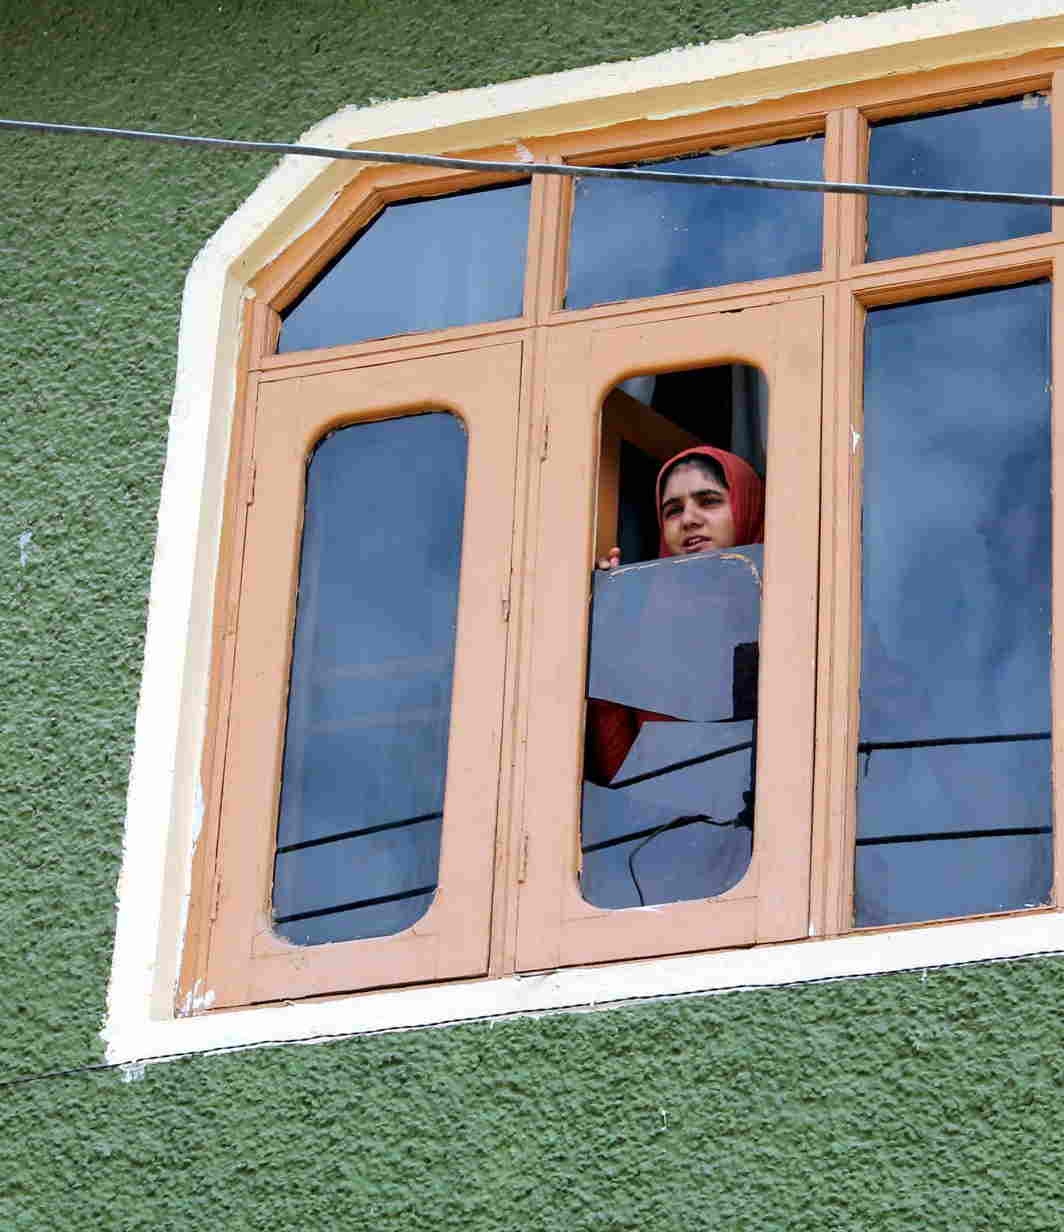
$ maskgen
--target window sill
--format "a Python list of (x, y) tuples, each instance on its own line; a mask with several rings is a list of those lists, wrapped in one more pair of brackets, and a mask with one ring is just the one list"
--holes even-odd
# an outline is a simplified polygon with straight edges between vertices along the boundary
[(449, 1025), (544, 1013), (583, 1012), (620, 1004), (784, 986), (973, 963), (1009, 960), (1064, 952), (1064, 911), (1042, 910), (1025, 914), (858, 933), (839, 938), (804, 941), (712, 953), (544, 972), (521, 976), (409, 988), (162, 1020), (145, 1015), (141, 1005), (114, 1003), (104, 1033), (109, 1063), (125, 1065), (183, 1055)]

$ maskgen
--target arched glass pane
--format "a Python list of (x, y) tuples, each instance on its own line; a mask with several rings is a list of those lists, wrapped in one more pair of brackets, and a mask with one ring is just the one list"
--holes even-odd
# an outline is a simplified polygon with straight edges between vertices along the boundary
[[(621, 565), (595, 571), (593, 579), (581, 839), (581, 893), (594, 906), (616, 909), (713, 897), (736, 885), (747, 872), (752, 855), (759, 627), (763, 550), (760, 542), (745, 543), (737, 520), (721, 547), (693, 544), (665, 557), (655, 499), (656, 474), (669, 456), (698, 443), (712, 444), (763, 468), (767, 390), (762, 374), (747, 365), (736, 364), (636, 379), (607, 399), (603, 416), (603, 471), (615, 460), (615, 500), (600, 499), (601, 506), (616, 510), (616, 527), (602, 528), (621, 549)], [(696, 464), (692, 495), (697, 501), (711, 478)], [(760, 538), (760, 516), (746, 518), (746, 537)], [(701, 524), (696, 529), (710, 536), (718, 532)], [(621, 437), (620, 451), (609, 437)]]
[(864, 411), (863, 616), (855, 918), (858, 925), (883, 925), (1023, 908), (1047, 902), (1051, 884), (1050, 679), (1050, 287), (1042, 283), (879, 309), (868, 313)]
[(518, 317), (522, 314), (530, 185), (526, 183), (460, 194), (388, 205), (283, 314), (277, 353), (333, 346), (389, 336)]
[[(869, 141), (869, 182), (892, 185), (1040, 194), (1050, 194), (1051, 132), (1049, 96), (1032, 93), (1024, 97), (950, 111), (873, 124)], [(1050, 207), (869, 197), (867, 259), (872, 261), (1036, 234), (1051, 227)]]
[(324, 438), (310, 460), (285, 746), (273, 904), (276, 931), (293, 943), (308, 944), (388, 935), (409, 927), (428, 909), (436, 886), (448, 737), (465, 486), (466, 436), (460, 421), (446, 413), (433, 413), (345, 427)]
[[(593, 178), (578, 180), (575, 186), (566, 308), (581, 308), (602, 303), (793, 274), (821, 267), (822, 199), (820, 194), (724, 186), (690, 185)], [(653, 164), (655, 170), (736, 176), (821, 179), (823, 171), (823, 138), (818, 136), (753, 148), (683, 158)]]

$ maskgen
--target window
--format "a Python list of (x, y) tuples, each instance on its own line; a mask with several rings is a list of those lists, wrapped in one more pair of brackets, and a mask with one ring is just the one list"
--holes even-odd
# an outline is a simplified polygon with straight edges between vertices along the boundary
[(289, 689), (272, 901), (275, 931), (292, 944), (307, 945), (391, 935), (408, 929), (429, 910), (438, 881), (441, 825), (454, 662), (466, 451), (465, 429), (452, 414), (428, 413), (341, 427), (319, 442), (307, 466), (305, 510)]
[[(509, 579), (513, 507), (512, 471), (518, 420), (520, 346), (506, 344), (391, 363), (377, 361), (260, 385), (256, 402), (255, 500), (247, 508), (238, 635), (232, 669), (232, 691), (218, 852), (221, 882), (208, 974), (220, 1004), (266, 999), (282, 966), (290, 996), (319, 990), (321, 978), (347, 984), (352, 946), (369, 983), (409, 982), (430, 966), (437, 979), (481, 973), (487, 956), (507, 631), (501, 615)], [(432, 865), (443, 761), (447, 767), (438, 878), (443, 888), (424, 921), (382, 921), (356, 942), (336, 933), (294, 934), (290, 925), (317, 919), (321, 930), (342, 915), (353, 925), (357, 907), (335, 913), (345, 902), (380, 908), (411, 888), (430, 896), (434, 868), (409, 881), (407, 868), (382, 869), (400, 854), (393, 843), (386, 851), (382, 827), (419, 816)], [(324, 579), (312, 586), (310, 572), (325, 573), (314, 543), (316, 511), (308, 502), (298, 589), (304, 611), (332, 593), (340, 615), (316, 617), (314, 635), (331, 641), (319, 656), (333, 680), (300, 678), (316, 666), (297, 618), (298, 658), (289, 669), (308, 455), (311, 478), (325, 450), (342, 435), (366, 472), (352, 474), (348, 458), (336, 485), (349, 502), (326, 531), (335, 553)], [(461, 535), (462, 580), (455, 619), (453, 584), (431, 585), (432, 577), (453, 569), (462, 491), (454, 476), (467, 439), (468, 454)], [(304, 861), (303, 897), (278, 908), (279, 894), (289, 895), (289, 864)], [(319, 813), (289, 835), (290, 819), (313, 791), (319, 794)], [(382, 756), (402, 763), (400, 774), (420, 779), (402, 789), (380, 773)], [(449, 716), (439, 659), (447, 666), (454, 644), (454, 684)], [(434, 723), (436, 749), (425, 749), (411, 727)], [(295, 714), (309, 702), (320, 719), (297, 729)], [(371, 722), (392, 728), (381, 743), (366, 739)], [(277, 830), (282, 764), (289, 772)], [(332, 759), (317, 769), (304, 764), (329, 750)], [(331, 842), (299, 847), (304, 834)], [(418, 571), (419, 594), (401, 570)], [(347, 646), (338, 645), (337, 626), (345, 622)], [(366, 863), (374, 846), (379, 860), (371, 874)], [(322, 964), (335, 964), (336, 974), (322, 977)]]
[(1037, 282), (878, 308), (868, 312), (865, 350), (862, 635), (855, 923), (879, 925), (1039, 906), (1052, 900), (1050, 748), (1051, 511), (1050, 496), (1050, 284)]
[[(536, 555), (552, 557), (552, 585), (537, 605), (535, 661), (542, 675), (533, 677), (529, 689), (529, 761), (539, 821), (529, 844), (528, 875), (522, 886), (521, 921), (535, 920), (535, 927), (518, 927), (519, 961), (536, 968), (803, 936), (807, 929), (813, 736), (814, 661), (809, 651), (815, 636), (821, 350), (821, 304), (814, 299), (727, 312), (644, 311), (635, 319), (596, 316), (559, 334), (548, 390), (560, 391), (546, 409), (551, 423), (550, 452), (542, 467), (544, 496)], [(572, 818), (580, 815), (585, 645), (568, 631), (586, 608), (591, 529), (585, 513), (582, 537), (564, 529), (579, 524), (587, 498), (579, 476), (594, 473), (595, 427), (599, 390), (635, 369), (706, 367), (714, 361), (739, 360), (763, 372), (769, 390), (764, 609), (760, 626), (760, 684), (775, 699), (758, 707), (757, 800), (752, 864), (738, 885), (714, 898), (679, 902), (655, 913), (604, 909), (587, 900), (572, 873)], [(638, 708), (676, 715), (678, 708), (664, 699)], [(773, 604), (774, 593), (785, 599), (786, 612)], [(776, 568), (783, 584), (774, 590)]]
[[(214, 1008), (707, 951), (994, 913), (1045, 912), (1056, 904), (1050, 765), (1051, 325), (1057, 237), (1046, 211), (828, 196), (536, 178), (529, 182), (392, 168), (363, 171), (322, 218), (258, 275), (249, 305), (244, 393), (233, 431), (206, 766), (206, 841), (200, 844), (181, 995), (206, 986)], [(1052, 171), (1051, 72), (1041, 63), (858, 87), (736, 113), (691, 116), (527, 140), (537, 160), (686, 166), (728, 173), (1046, 191)], [(765, 543), (634, 566), (656, 555), (652, 475), (669, 456), (703, 442), (738, 452), (765, 475)], [(654, 713), (613, 773), (595, 775), (585, 760), (592, 700)], [(594, 560), (621, 542), (621, 570), (595, 574)], [(975, 184), (974, 165), (1003, 177)]]
[[(763, 489), (761, 484), (767, 435), (767, 386), (762, 373), (746, 364), (727, 365), (637, 378), (609, 395), (603, 405), (596, 529), (598, 567), (592, 585), (581, 819), (580, 895), (591, 905), (616, 909), (716, 897), (739, 883), (748, 872), (752, 853), (760, 602), (763, 577)], [(698, 550), (674, 560), (649, 494), (655, 492), (661, 470), (660, 503), (679, 546)]]

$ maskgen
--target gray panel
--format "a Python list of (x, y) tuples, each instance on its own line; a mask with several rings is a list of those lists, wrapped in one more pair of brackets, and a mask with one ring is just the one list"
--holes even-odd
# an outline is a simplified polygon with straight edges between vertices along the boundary
[(737, 715), (737, 696), (749, 694), (748, 676), (758, 637), (763, 546), (753, 545), (626, 566), (594, 574), (588, 696), (696, 722), (725, 720)]
[(755, 546), (667, 559), (595, 574), (589, 694), (639, 710), (648, 710), (694, 721), (645, 721), (609, 788), (586, 781), (583, 794), (581, 891), (586, 900), (599, 907), (620, 908), (713, 897), (739, 882), (749, 865), (752, 843), (755, 722), (704, 721), (729, 718), (736, 709), (752, 714), (756, 704), (756, 668), (762, 547)]

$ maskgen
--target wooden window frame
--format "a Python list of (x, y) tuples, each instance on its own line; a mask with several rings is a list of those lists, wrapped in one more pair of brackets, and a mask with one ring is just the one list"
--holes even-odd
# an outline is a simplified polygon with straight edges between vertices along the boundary
[[(539, 524), (538, 556), (552, 560), (551, 587), (538, 601), (528, 708), (529, 772), (536, 812), (526, 811), (523, 843), (529, 853), (520, 902), (516, 964), (519, 971), (798, 938), (807, 931), (816, 660), (807, 651), (815, 642), (822, 337), (820, 300), (814, 296), (725, 312), (645, 311), (630, 317), (597, 318), (554, 331), (546, 359), (550, 448), (540, 470), (546, 498)], [(726, 363), (745, 362), (761, 369), (769, 385), (766, 539), (760, 646), (761, 676), (757, 747), (758, 774), (753, 859), (740, 884), (716, 898), (678, 903), (650, 910), (603, 910), (584, 901), (575, 879), (580, 801), (587, 639), (573, 633), (587, 623), (588, 570), (593, 529), (587, 514), (587, 476), (595, 471), (603, 396), (617, 379), (643, 372)]]
[[(381, 356), (296, 379), (261, 383), (255, 405), (255, 493), (248, 512), (241, 570), (242, 591), (254, 601), (237, 604), (230, 713), (216, 861), (219, 890), (206, 976), (221, 1007), (270, 999), (279, 982), (293, 998), (344, 985), (353, 963), (366, 984), (406, 983), (425, 977), (440, 979), (483, 974), (486, 969), (506, 647), (505, 599), (509, 581), (513, 491), (508, 479), (516, 444), (521, 345), (513, 341), (388, 363)], [(275, 825), (262, 826), (262, 817), (277, 818), (296, 593), (298, 587), (306, 461), (320, 439), (337, 427), (436, 409), (458, 414), (469, 437), (460, 590), (440, 873), (441, 890), (422, 919), (399, 935), (305, 948), (285, 941), (270, 928), (268, 888), (272, 884)]]
[[(587, 951), (546, 943), (521, 950), (520, 919), (544, 910), (539, 887), (575, 870), (573, 738), (582, 723), (583, 639), (570, 640), (563, 667), (546, 663), (579, 619), (576, 575), (569, 563), (564, 597), (550, 594), (559, 528), (550, 485), (551, 465), (564, 455), (570, 465), (568, 508), (579, 512), (585, 602), (597, 494), (607, 524), (611, 455), (605, 450), (596, 476), (598, 413), (557, 356), (560, 338), (751, 311), (787, 313), (815, 303), (823, 313), (822, 387), (815, 445), (797, 468), (800, 487), (815, 474), (815, 516), (820, 527), (815, 591), (801, 637), (815, 670), (788, 686), (809, 720), (786, 756), (808, 776), (800, 828), (808, 888), (803, 923), (694, 944), (670, 939), (652, 952), (668, 954), (761, 940), (851, 934), (860, 615), (861, 354), (864, 312), (874, 306), (1044, 278), (1054, 281), (1054, 354), (1062, 354), (1064, 315), (1057, 264), (1064, 253), (1064, 217), (1056, 210), (1051, 231), (1031, 237), (870, 263), (863, 261), (864, 203), (858, 197), (824, 197), (823, 268), (805, 274), (571, 310), (562, 308), (571, 181), (534, 176), (523, 316), (517, 319), (304, 352), (274, 354), (281, 310), (346, 242), (387, 202), (519, 179), (387, 166), (362, 173), (314, 224), (254, 279), (248, 305), (216, 597), (212, 682), (203, 766), (207, 797), (203, 840), (197, 848), (178, 1002), (187, 1004), (196, 989), (217, 982), (211, 964), (228, 919), (243, 919), (224, 965), (234, 976), (216, 1006), (310, 997), (401, 983), (482, 976), (647, 955), (641, 944)], [(507, 645), (501, 679), (496, 831), (484, 896), (489, 944), (478, 970), (441, 971), (428, 964), (394, 978), (378, 966), (365, 978), (313, 946), (280, 957), (281, 977), (247, 977), (248, 935), (264, 933), (263, 832), (271, 842), (277, 812), (244, 823), (257, 830), (254, 872), (237, 891), (226, 881), (224, 852), (233, 841), (223, 815), (237, 657), (249, 492), (255, 483), (255, 409), (272, 386), (334, 380), (363, 367), (409, 364), (514, 346), (522, 350), (518, 409), (514, 413), (510, 579), (497, 597)], [(527, 138), (523, 147), (539, 161), (627, 162), (824, 132), (826, 179), (862, 178), (869, 121), (1041, 90), (1064, 97), (1064, 57), (1041, 51), (1014, 61), (986, 62), (868, 82), (761, 104), (657, 121), (630, 121), (556, 137)], [(550, 807), (554, 838), (542, 842), (530, 822), (551, 759), (564, 763)], [(784, 833), (786, 801), (764, 799), (759, 786), (758, 833)], [(1053, 191), (1064, 192), (1064, 106), (1053, 114)], [(1053, 393), (1054, 486), (1064, 492), (1064, 426)], [(773, 609), (772, 591), (788, 588), (787, 557), (780, 551), (767, 567), (766, 620)], [(1064, 577), (1064, 501), (1054, 505), (1053, 577)], [(1064, 900), (1064, 825), (1054, 828), (1054, 905)], [(452, 389), (423, 389), (418, 406), (460, 410)], [(783, 518), (776, 493), (788, 480), (774, 468), (769, 489), (769, 526)], [(1064, 695), (1062, 657), (1053, 652), (1052, 687), (1055, 713)], [(547, 702), (555, 707), (554, 752), (541, 751)], [(555, 409), (568, 392), (580, 394), (582, 412), (568, 420)], [(1053, 739), (1054, 782), (1064, 782), (1064, 740)], [(669, 368), (665, 348), (655, 358), (644, 354), (634, 372)], [(510, 157), (510, 147), (462, 150), (471, 157)], [(1060, 627), (1064, 590), (1054, 585), (1054, 624)], [(596, 399), (624, 375), (615, 362)], [(466, 684), (455, 678), (455, 706), (465, 706)], [(315, 422), (351, 422), (361, 408)], [(736, 345), (727, 356), (749, 361), (753, 352)], [(1044, 915), (1056, 906), (1009, 915)], [(289, 509), (290, 544), (298, 520)]]

